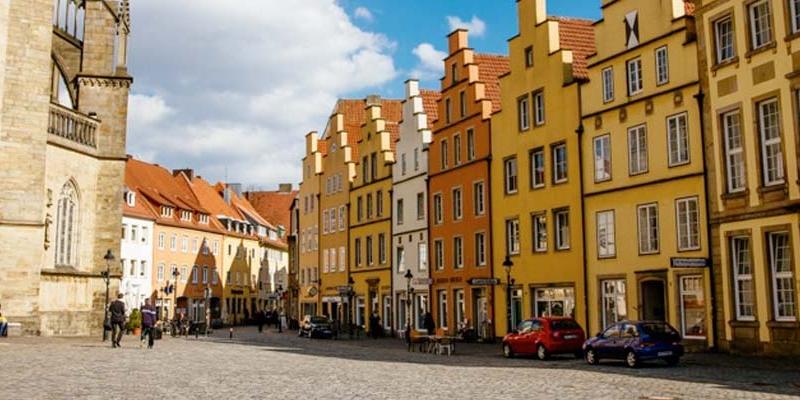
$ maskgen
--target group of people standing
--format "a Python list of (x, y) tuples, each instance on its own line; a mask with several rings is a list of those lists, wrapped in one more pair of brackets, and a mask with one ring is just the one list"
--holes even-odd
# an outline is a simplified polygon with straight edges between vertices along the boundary
[(263, 326), (265, 325), (269, 326), (274, 325), (278, 332), (282, 332), (285, 324), (286, 324), (286, 318), (284, 314), (276, 309), (268, 310), (264, 309), (255, 312), (254, 318), (258, 328), (259, 333), (263, 332)]
[[(117, 348), (121, 347), (121, 339), (126, 329), (125, 324), (128, 318), (126, 314), (126, 308), (125, 304), (122, 300), (124, 294), (118, 293), (117, 298), (109, 306), (109, 320), (104, 328), (111, 331), (112, 348)], [(148, 349), (152, 349), (154, 344), (154, 332), (157, 320), (156, 308), (151, 304), (150, 299), (145, 299), (145, 303), (140, 309), (142, 316), (142, 331), (139, 342), (143, 342), (146, 335), (148, 339), (147, 345)]]

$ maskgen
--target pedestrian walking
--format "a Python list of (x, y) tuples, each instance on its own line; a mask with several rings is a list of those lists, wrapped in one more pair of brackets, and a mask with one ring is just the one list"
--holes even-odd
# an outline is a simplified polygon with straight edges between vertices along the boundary
[(278, 332), (282, 334), (283, 326), (285, 323), (285, 316), (282, 310), (278, 315), (276, 319), (277, 319), (278, 328)]
[(369, 325), (370, 335), (374, 338), (372, 339), (377, 339), (379, 336), (380, 323), (380, 319), (376, 311), (373, 311), (371, 317), (370, 315)]
[(152, 349), (154, 344), (154, 332), (157, 319), (156, 309), (151, 303), (149, 298), (145, 299), (145, 303), (141, 310), (142, 316), (142, 328), (143, 326), (142, 335), (139, 341), (143, 342), (145, 335), (148, 337), (148, 349)]
[(122, 300), (124, 294), (119, 293), (116, 300), (113, 301), (109, 306), (109, 311), (111, 315), (110, 320), (111, 318), (112, 333), (111, 337), (112, 341), (112, 348), (122, 347), (121, 346), (120, 342), (125, 329), (126, 313), (125, 303)]
[(435, 334), (435, 330), (436, 328), (434, 320), (431, 313), (427, 311), (424, 315), (424, 326), (430, 336)]
[(7, 335), (7, 329), (8, 325), (7, 318), (3, 316), (3, 315), (0, 311), (0, 337), (6, 337)]
[(264, 312), (262, 309), (261, 311), (257, 311), (255, 314), (256, 321), (258, 329), (258, 332), (261, 333), (263, 332), (263, 327), (265, 318), (264, 316)]

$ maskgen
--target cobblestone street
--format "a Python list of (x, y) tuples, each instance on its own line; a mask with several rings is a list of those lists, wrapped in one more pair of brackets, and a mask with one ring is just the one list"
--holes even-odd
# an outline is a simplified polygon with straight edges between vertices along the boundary
[(689, 355), (679, 367), (669, 368), (659, 364), (632, 370), (614, 362), (592, 367), (570, 357), (543, 362), (530, 359), (503, 359), (494, 345), (462, 345), (452, 357), (407, 352), (397, 339), (328, 341), (301, 339), (290, 333), (278, 334), (271, 331), (258, 336), (254, 329), (244, 328), (235, 332), (234, 340), (229, 340), (225, 330), (210, 338), (166, 338), (157, 342), (154, 350), (141, 349), (132, 336), (124, 337), (122, 348), (115, 350), (96, 341), (83, 339), (16, 338), (0, 341), (3, 369), (0, 385), (0, 398), (14, 399), (93, 398), (304, 398), (357, 399), (521, 398), (525, 397), (569, 399), (740, 399), (795, 398), (800, 396), (800, 366), (777, 360), (755, 360), (729, 356)]

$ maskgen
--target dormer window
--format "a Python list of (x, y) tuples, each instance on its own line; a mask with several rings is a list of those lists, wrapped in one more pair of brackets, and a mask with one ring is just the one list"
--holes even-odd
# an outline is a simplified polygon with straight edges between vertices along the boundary
[(161, 216), (164, 217), (172, 217), (173, 215), (173, 211), (172, 207), (166, 206), (162, 206), (161, 209)]
[(190, 211), (182, 210), (181, 213), (181, 220), (186, 221), (191, 221), (192, 219), (192, 212)]
[(209, 216), (205, 214), (200, 214), (199, 218), (199, 222), (202, 224), (206, 224), (207, 225), (209, 220)]
[(125, 200), (126, 204), (130, 207), (135, 207), (136, 193), (131, 191), (126, 191), (125, 194)]

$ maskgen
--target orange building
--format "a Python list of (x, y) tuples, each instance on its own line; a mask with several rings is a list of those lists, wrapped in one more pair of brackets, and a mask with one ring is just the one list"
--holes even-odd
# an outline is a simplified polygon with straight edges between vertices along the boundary
[(434, 124), (433, 139), (429, 149), (429, 230), (432, 287), (431, 296), (433, 315), (436, 326), (451, 334), (457, 333), (460, 328), (474, 329), (481, 337), (492, 337), (494, 283), (492, 271), (490, 204), (491, 114), (500, 108), (499, 76), (509, 72), (509, 61), (505, 56), (477, 54), (468, 45), (468, 31), (459, 28), (448, 36), (449, 55), (445, 60), (445, 75), (441, 81), (441, 98), (438, 103), (438, 119)]

